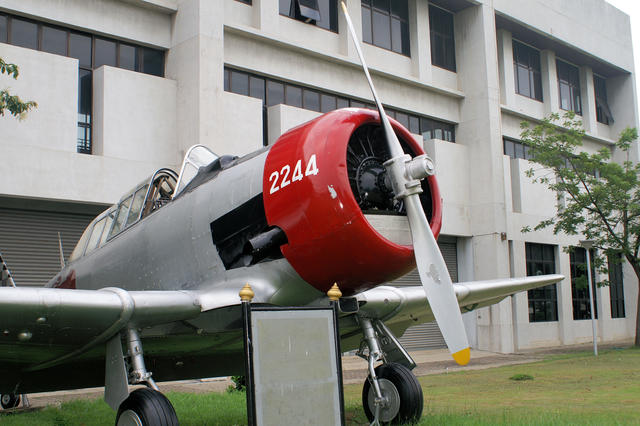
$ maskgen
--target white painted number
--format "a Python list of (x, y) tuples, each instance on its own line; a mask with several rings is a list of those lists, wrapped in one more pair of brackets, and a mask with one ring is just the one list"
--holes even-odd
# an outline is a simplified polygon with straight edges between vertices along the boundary
[[(290, 165), (284, 165), (279, 172), (277, 171), (272, 172), (269, 177), (269, 182), (271, 182), (271, 186), (269, 194), (272, 194), (289, 185), (294, 182), (301, 181), (306, 176), (317, 175), (319, 172), (316, 162), (316, 156), (314, 153), (309, 159), (304, 176), (303, 176), (302, 171), (303, 165), (302, 160), (298, 160), (295, 166), (291, 180), (288, 179), (291, 172), (291, 168)], [(278, 182), (281, 176), (280, 185)]]
[(317, 175), (318, 173), (318, 169), (316, 163), (316, 156), (314, 153), (310, 158), (306, 169), (305, 176), (313, 175)]
[(303, 177), (302, 172), (302, 164), (301, 166), (302, 161), (300, 160), (298, 160), (295, 166), (293, 175), (292, 180), (294, 182), (302, 180)]
[(270, 175), (269, 180), (270, 182), (273, 181), (270, 191), (270, 194), (272, 194), (280, 189), (277, 185), (276, 186), (279, 175), (277, 171), (275, 171)]

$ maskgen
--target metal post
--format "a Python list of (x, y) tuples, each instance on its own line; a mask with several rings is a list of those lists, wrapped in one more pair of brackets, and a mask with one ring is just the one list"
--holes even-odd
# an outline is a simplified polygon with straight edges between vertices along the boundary
[(591, 318), (592, 326), (593, 344), (594, 356), (598, 356), (597, 343), (597, 327), (595, 319), (594, 299), (593, 295), (591, 267), (590, 250), (593, 246), (593, 241), (585, 240), (580, 242), (582, 247), (584, 247), (586, 251), (587, 269), (588, 286), (589, 290), (590, 304)]
[(248, 425), (254, 426), (258, 423), (255, 415), (256, 410), (255, 405), (254, 384), (252, 355), (251, 314), (251, 301), (255, 295), (250, 285), (247, 283), (239, 293), (241, 299), (242, 313), (245, 366), (246, 398)]

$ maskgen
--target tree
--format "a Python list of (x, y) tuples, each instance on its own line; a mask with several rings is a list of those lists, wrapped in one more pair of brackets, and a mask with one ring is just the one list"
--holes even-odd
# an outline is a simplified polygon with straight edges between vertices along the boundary
[[(27, 112), (32, 108), (37, 107), (37, 102), (31, 101), (23, 102), (17, 95), (11, 95), (7, 88), (0, 91), (0, 116), (4, 116), (6, 109), (13, 116), (21, 120), (25, 117)], [(5, 62), (1, 57), (0, 60), (0, 74), (6, 74), (12, 77), (17, 80), (19, 73), (19, 69), (17, 65)]]
[[(557, 193), (559, 201), (555, 215), (538, 223), (533, 229), (538, 230), (552, 226), (554, 234), (582, 235), (589, 240), (593, 240), (596, 250), (596, 263), (601, 271), (606, 272), (606, 263), (603, 259), (603, 255), (626, 259), (633, 268), (640, 287), (640, 260), (639, 256), (640, 240), (640, 165), (630, 158), (630, 149), (638, 136), (636, 128), (625, 128), (614, 147), (604, 147), (592, 154), (580, 150), (585, 136), (581, 121), (570, 112), (563, 115), (553, 114), (534, 127), (525, 122), (521, 124), (522, 130), (521, 135), (523, 143), (528, 147), (531, 160), (537, 165), (538, 170), (530, 169), (525, 173), (536, 182), (541, 183)], [(640, 346), (640, 294), (639, 290), (636, 317), (635, 346)], [(620, 163), (612, 161), (612, 149), (619, 150), (624, 158)], [(531, 231), (530, 227), (524, 227), (523, 232)], [(540, 166), (549, 173), (540, 172)]]

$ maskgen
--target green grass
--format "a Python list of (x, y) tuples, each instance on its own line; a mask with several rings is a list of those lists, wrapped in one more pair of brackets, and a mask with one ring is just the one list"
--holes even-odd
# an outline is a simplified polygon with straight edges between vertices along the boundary
[[(520, 425), (614, 425), (640, 424), (640, 349), (625, 349), (604, 351), (597, 359), (590, 353), (577, 353), (550, 357), (542, 362), (480, 370), (474, 370), (420, 377), (426, 403), (420, 425), (493, 425), (497, 424)], [(223, 425), (246, 424), (244, 393), (202, 394), (171, 393), (167, 395), (174, 405), (182, 425)], [(112, 425), (115, 415), (102, 400), (77, 401), (33, 412), (0, 415), (0, 425), (70, 425)], [(354, 425), (367, 424), (361, 405), (361, 385), (346, 385), (345, 390), (345, 405), (347, 424)], [(511, 380), (518, 375), (532, 375), (533, 380)]]

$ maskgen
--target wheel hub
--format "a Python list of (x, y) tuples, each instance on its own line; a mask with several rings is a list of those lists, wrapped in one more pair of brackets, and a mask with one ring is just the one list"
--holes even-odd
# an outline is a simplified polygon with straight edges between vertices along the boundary
[[(386, 422), (392, 421), (397, 415), (400, 409), (400, 397), (397, 388), (390, 380), (382, 378), (377, 378), (378, 382), (383, 399), (384, 399), (381, 405), (379, 413), (379, 421)], [(369, 389), (368, 398), (368, 403), (372, 413), (375, 413), (375, 408), (376, 394), (373, 386)]]
[(126, 410), (121, 413), (118, 419), (117, 426), (144, 426), (140, 418), (136, 412), (132, 410)]

